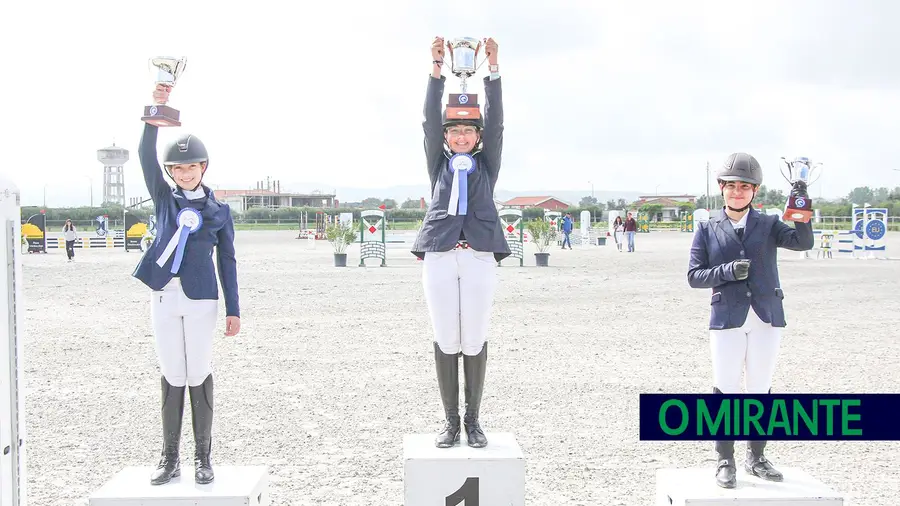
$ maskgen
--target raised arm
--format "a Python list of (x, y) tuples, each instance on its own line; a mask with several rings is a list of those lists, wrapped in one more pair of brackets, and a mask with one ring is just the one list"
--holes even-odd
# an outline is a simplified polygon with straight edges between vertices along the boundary
[[(170, 193), (171, 189), (164, 178), (157, 157), (157, 147), (158, 127), (145, 122), (145, 127), (139, 145), (139, 157), (146, 185), (151, 197), (156, 205), (161, 198)], [(165, 104), (171, 91), (171, 86), (163, 84), (157, 84), (153, 93), (153, 102), (159, 104)]]
[(234, 227), (230, 209), (226, 204), (222, 204), (227, 213), (224, 226), (218, 233), (217, 256), (217, 264), (220, 282), (223, 290), (226, 310), (226, 316), (233, 316), (240, 317), (236, 261), (234, 242)]
[(812, 222), (795, 222), (795, 228), (792, 228), (779, 220), (775, 220), (773, 226), (773, 233), (777, 246), (794, 251), (806, 251), (812, 249), (814, 245), (814, 236), (812, 226)]
[(713, 288), (736, 280), (730, 263), (723, 264), (710, 268), (708, 251), (706, 245), (708, 223), (701, 223), (695, 233), (690, 253), (689, 269), (687, 274), (689, 285), (693, 288)]
[(163, 196), (171, 191), (162, 174), (162, 170), (159, 164), (157, 156), (157, 143), (158, 127), (147, 123), (141, 136), (138, 153), (146, 185), (151, 197), (155, 203)]
[(444, 89), (445, 77), (439, 74), (437, 78), (433, 75), (429, 77), (424, 108), (424, 118), (423, 125), (426, 160), (430, 179), (433, 184), (437, 179), (437, 173), (434, 172), (442, 166), (437, 162), (443, 155), (443, 135), (441, 105)]
[(486, 54), (489, 66), (490, 75), (484, 79), (485, 89), (484, 124), (484, 130), (482, 134), (482, 150), (491, 179), (492, 183), (496, 184), (499, 174), (502, 158), (503, 133), (504, 125), (502, 97), (502, 85), (499, 72), (498, 59), (498, 44), (492, 37), (484, 40)]
[(484, 78), (485, 90), (484, 121), (484, 129), (482, 135), (482, 152), (486, 162), (486, 167), (493, 181), (497, 180), (502, 159), (503, 135), (504, 125), (503, 120), (502, 85), (499, 75), (493, 75)]

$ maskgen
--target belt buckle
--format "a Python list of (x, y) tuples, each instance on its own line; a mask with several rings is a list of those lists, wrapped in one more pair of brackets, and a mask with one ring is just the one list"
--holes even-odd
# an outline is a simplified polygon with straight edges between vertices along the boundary
[(470, 246), (469, 246), (467, 241), (463, 240), (458, 240), (455, 249), (469, 249)]

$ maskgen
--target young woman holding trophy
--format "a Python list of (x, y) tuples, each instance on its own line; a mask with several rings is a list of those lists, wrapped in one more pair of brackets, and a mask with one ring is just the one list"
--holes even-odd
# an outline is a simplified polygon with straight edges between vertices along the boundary
[[(163, 163), (166, 175), (175, 183), (174, 189), (166, 182), (157, 158), (157, 126), (147, 121), (140, 141), (139, 156), (146, 184), (155, 207), (157, 234), (152, 244), (143, 255), (132, 275), (152, 289), (150, 307), (157, 354), (161, 372), (163, 447), (161, 460), (151, 477), (151, 485), (163, 484), (180, 475), (179, 448), (186, 387), (189, 391), (195, 444), (195, 482), (202, 484), (213, 482), (214, 474), (210, 461), (213, 406), (212, 347), (217, 318), (218, 282), (212, 256), (216, 248), (218, 272), (224, 294), (226, 311), (226, 336), (236, 336), (240, 329), (239, 303), (234, 240), (234, 226), (229, 206), (215, 199), (212, 191), (202, 183), (209, 161), (208, 153), (201, 140), (192, 135), (181, 135), (165, 149)], [(156, 104), (165, 104), (172, 86), (158, 83), (153, 95)]]
[[(777, 263), (777, 247), (802, 252), (811, 249), (814, 242), (811, 223), (797, 221), (793, 229), (781, 221), (778, 216), (760, 214), (750, 206), (763, 180), (761, 166), (754, 157), (745, 153), (736, 153), (729, 156), (717, 177), (725, 203), (722, 215), (698, 224), (690, 254), (688, 281), (692, 288), (711, 288), (711, 315), (709, 324), (714, 394), (739, 394), (742, 371), (746, 368), (745, 386), (747, 393), (760, 394), (770, 393), (781, 337), (781, 329), (786, 326)], [(765, 441), (749, 441), (744, 466), (748, 473), (770, 481), (782, 481), (782, 475), (764, 455)], [(717, 462), (716, 479), (718, 486), (733, 489), (736, 485), (736, 466), (734, 456), (734, 441), (716, 441)], [(805, 185), (795, 184), (791, 194), (805, 195)]]
[[(432, 199), (411, 252), (423, 260), (423, 287), (433, 329), (433, 349), (439, 389), (446, 421), (435, 441), (437, 447), (448, 448), (460, 441), (461, 423), (459, 409), (459, 354), (463, 357), (465, 409), (463, 421), (469, 447), (482, 448), (488, 443), (479, 421), (487, 358), (487, 335), (497, 281), (496, 274), (497, 262), (510, 254), (493, 198), (501, 163), (503, 132), (502, 94), (498, 63), (498, 44), (492, 39), (459, 38), (447, 43), (453, 73), (463, 79), (461, 94), (450, 94), (450, 102), (442, 112), (445, 78), (441, 73), (445, 63), (445, 45), (443, 37), (436, 37), (431, 45), (432, 71), (428, 81), (424, 111), (424, 146), (428, 173), (432, 189)], [(477, 94), (465, 93), (465, 79), (476, 72), (475, 59), (483, 46), (491, 74), (484, 78), (485, 94), (484, 114), (479, 110)]]

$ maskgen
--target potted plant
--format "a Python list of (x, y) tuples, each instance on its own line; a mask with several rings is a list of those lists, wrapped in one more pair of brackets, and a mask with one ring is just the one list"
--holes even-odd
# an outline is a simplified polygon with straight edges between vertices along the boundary
[(597, 223), (592, 226), (592, 230), (595, 232), (596, 242), (596, 246), (605, 246), (610, 235), (608, 228), (609, 228), (609, 224), (605, 223)]
[(351, 224), (347, 224), (336, 222), (327, 226), (325, 232), (326, 239), (330, 242), (334, 249), (334, 263), (335, 267), (346, 267), (347, 263), (347, 259), (346, 248), (351, 244), (356, 241), (357, 236), (357, 232)]
[(557, 236), (557, 231), (546, 219), (537, 218), (529, 222), (528, 229), (532, 237), (532, 241), (539, 252), (535, 254), (536, 266), (548, 266), (550, 245), (555, 243)]

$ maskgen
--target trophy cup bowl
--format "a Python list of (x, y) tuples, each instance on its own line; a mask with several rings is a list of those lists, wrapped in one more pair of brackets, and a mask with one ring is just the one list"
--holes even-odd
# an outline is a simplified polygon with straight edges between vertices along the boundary
[[(818, 180), (821, 175), (821, 163), (813, 165), (808, 157), (798, 157), (789, 162), (785, 157), (781, 157), (781, 161), (785, 163), (780, 172), (792, 187), (782, 216), (783, 220), (806, 223), (813, 214), (811, 203), (807, 190), (808, 186)], [(810, 181), (815, 173), (819, 176)]]
[[(154, 57), (149, 60), (149, 67), (152, 73), (155, 73), (155, 83), (173, 87), (185, 70), (186, 58), (162, 57)], [(160, 127), (181, 126), (180, 117), (180, 111), (164, 104), (156, 103), (145, 107), (142, 121)]]
[(448, 47), (451, 59), (451, 72), (456, 76), (460, 78), (465, 78), (473, 76), (477, 70), (476, 59), (481, 47), (481, 41), (472, 37), (457, 37), (448, 42)]
[(458, 37), (451, 40), (447, 43), (451, 61), (451, 73), (461, 79), (461, 91), (466, 94), (466, 79), (472, 76), (477, 72), (479, 65), (476, 64), (478, 54), (481, 48), (481, 40), (471, 37)]

